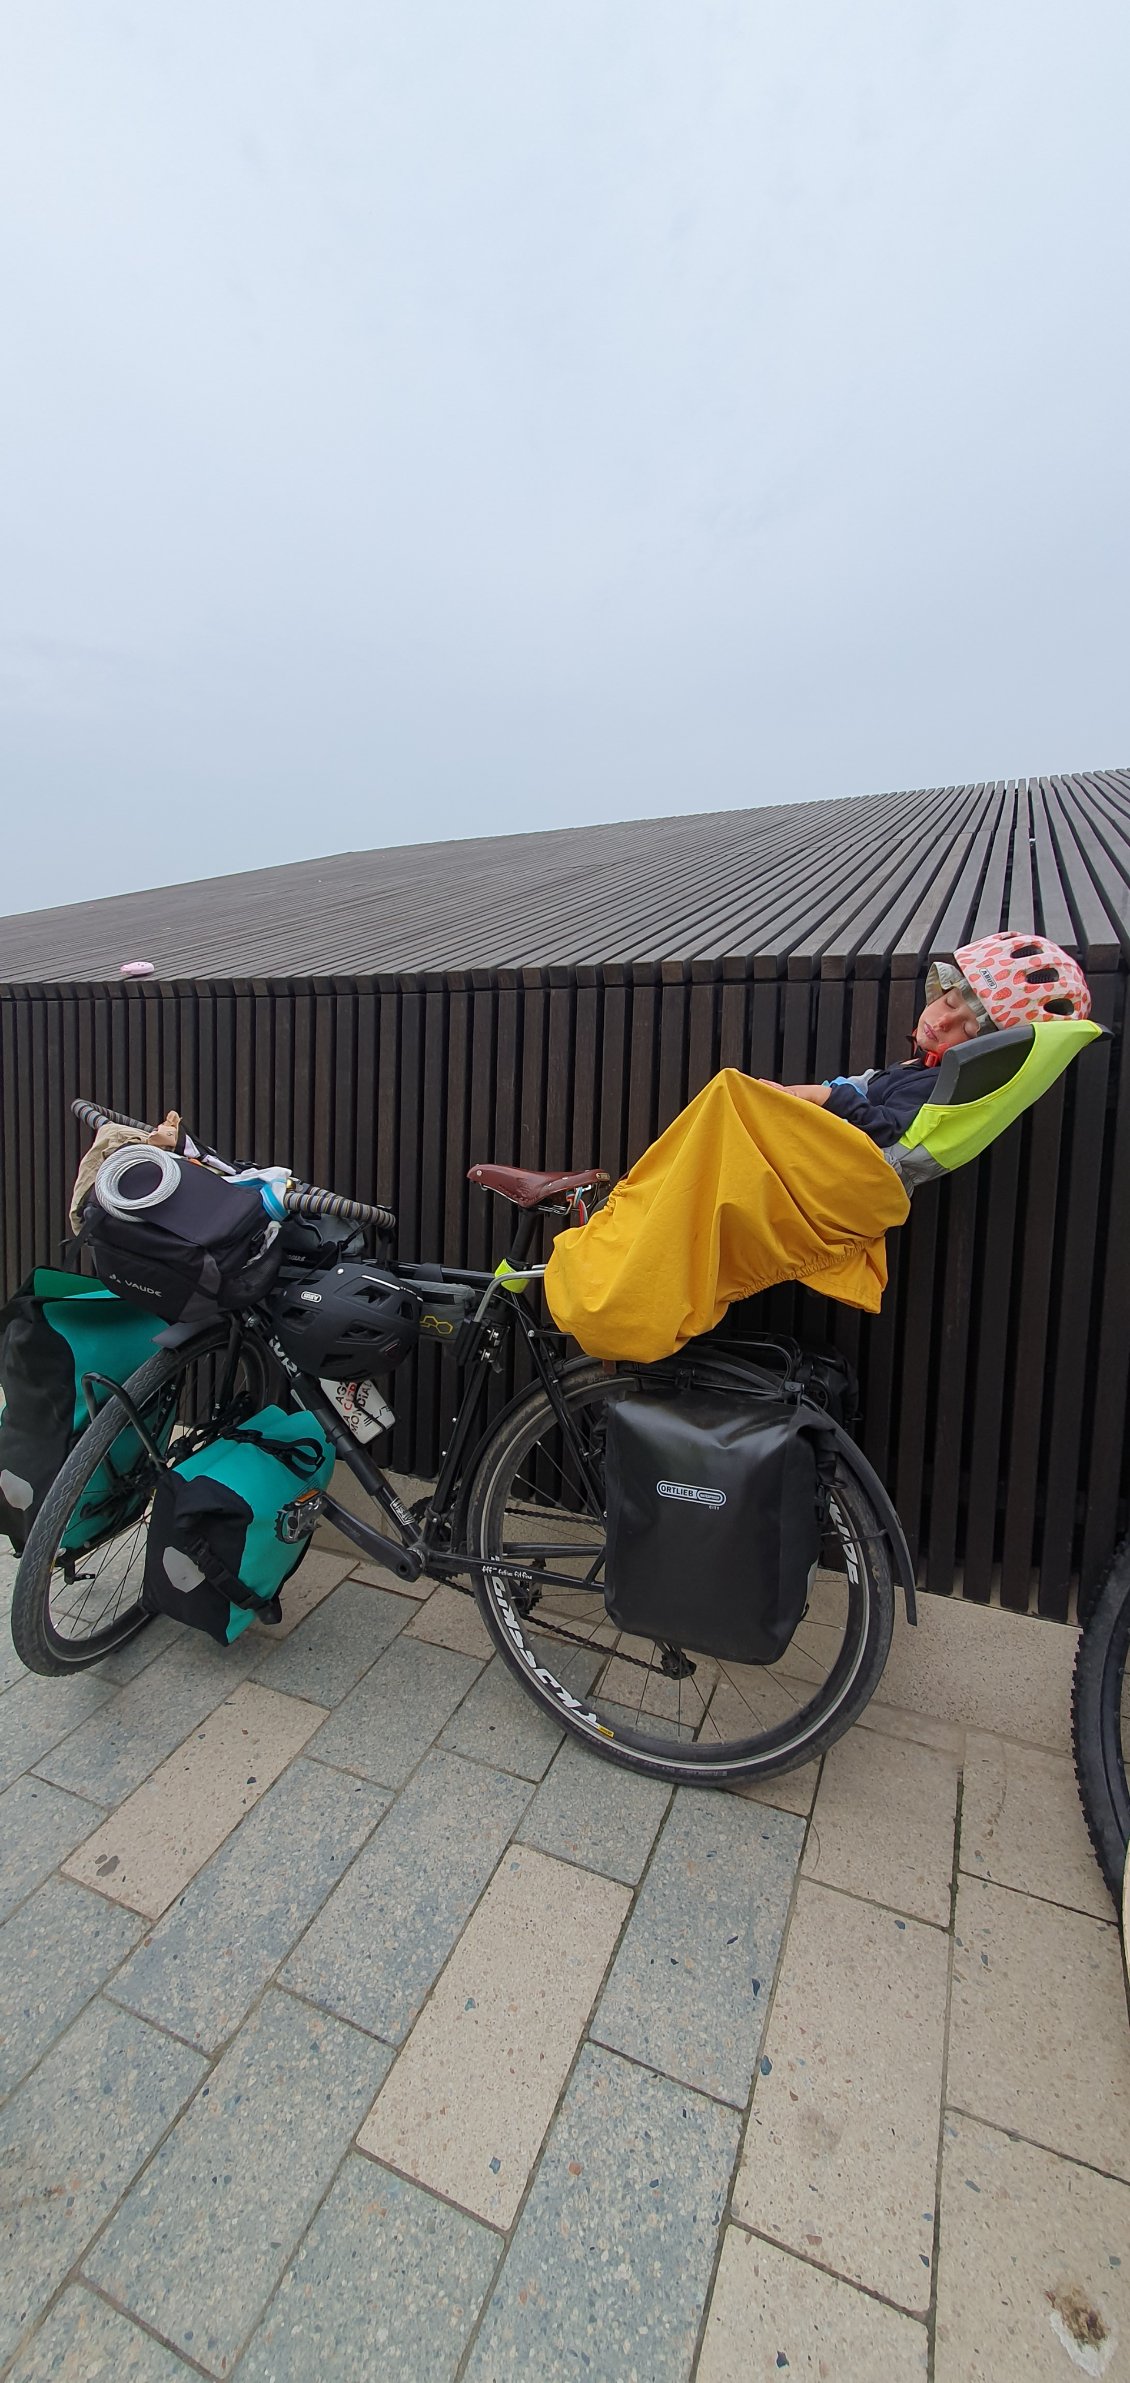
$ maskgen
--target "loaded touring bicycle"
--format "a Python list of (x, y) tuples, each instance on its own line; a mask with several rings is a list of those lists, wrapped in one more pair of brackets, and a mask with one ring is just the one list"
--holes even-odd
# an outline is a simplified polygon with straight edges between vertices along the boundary
[[(166, 1611), (229, 1640), (257, 1619), (269, 1626), (318, 1521), (325, 1520), (401, 1582), (446, 1581), (475, 1596), (494, 1644), (521, 1687), (561, 1726), (610, 1759), (668, 1780), (719, 1785), (789, 1769), (816, 1756), (848, 1728), (878, 1686), (900, 1597), (914, 1620), (914, 1570), (890, 1497), (847, 1430), (851, 1398), (840, 1364), (765, 1337), (737, 1340), (720, 1329), (657, 1364), (611, 1363), (574, 1355), (538, 1314), (540, 1225), (581, 1224), (609, 1186), (597, 1167), (548, 1174), (480, 1164), (470, 1177), (516, 1209), (512, 1247), (496, 1272), (397, 1261), (391, 1211), (267, 1172), (250, 1182), (204, 1150), (196, 1160), (133, 1146), (135, 1208), (88, 1232), (101, 1283), (152, 1316), (153, 1350), (126, 1377), (90, 1360), (90, 1343), (72, 1358), (77, 1421), (69, 1454), (30, 1512), (11, 1614), (16, 1649), (32, 1670), (59, 1675), (96, 1662)], [(1099, 1029), (1021, 1027), (947, 1054), (932, 1098), (942, 1147), (932, 1164), (928, 1119), (904, 1154), (919, 1178), (974, 1156)], [(373, 1452), (392, 1420), (397, 1365), (431, 1344), (452, 1361), (461, 1389), (436, 1484), (410, 1507)], [(527, 1384), (493, 1417), (487, 1392), (512, 1348)], [(362, 1516), (333, 1495), (332, 1463), (344, 1464), (365, 1496)], [(79, 1102), (75, 1111), (96, 1127), (116, 1113)]]

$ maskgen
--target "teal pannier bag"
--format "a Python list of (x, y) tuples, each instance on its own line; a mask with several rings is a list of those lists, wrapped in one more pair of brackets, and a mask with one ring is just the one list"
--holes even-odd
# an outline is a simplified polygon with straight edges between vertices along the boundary
[(149, 1524), (142, 1604), (150, 1614), (165, 1613), (228, 1644), (258, 1617), (279, 1620), (278, 1593), (304, 1556), (321, 1508), (320, 1492), (329, 1481), (334, 1462), (333, 1448), (314, 1416), (269, 1407), (159, 1475)]
[[(0, 1376), (5, 1400), (0, 1425), (0, 1526), (19, 1553), (50, 1486), (89, 1421), (82, 1376), (98, 1373), (122, 1383), (155, 1353), (164, 1322), (122, 1300), (98, 1283), (72, 1273), (41, 1267), (28, 1278), (0, 1312)], [(144, 1509), (153, 1480), (134, 1431), (125, 1429), (93, 1476), (63, 1536), (62, 1547), (74, 1553), (124, 1526)], [(96, 1407), (109, 1395), (103, 1382), (92, 1386)]]

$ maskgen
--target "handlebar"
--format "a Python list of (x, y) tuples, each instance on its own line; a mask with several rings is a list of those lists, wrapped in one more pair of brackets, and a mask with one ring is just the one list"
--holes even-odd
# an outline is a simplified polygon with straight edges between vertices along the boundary
[(108, 1108), (78, 1099), (71, 1102), (72, 1112), (76, 1118), (96, 1132), (105, 1123), (119, 1124), (147, 1133), (151, 1130), (145, 1122)]
[[(383, 1206), (354, 1199), (313, 1184), (291, 1180), (281, 1195), (288, 1213), (301, 1217), (333, 1216), (358, 1225), (371, 1225), (387, 1235), (395, 1234), (397, 1221), (395, 1213)], [(71, 1102), (72, 1114), (95, 1132), (106, 1123), (119, 1124), (146, 1134), (152, 1130), (145, 1122), (98, 1104), (76, 1099)]]
[(388, 1234), (395, 1232), (397, 1220), (395, 1213), (385, 1207), (357, 1200), (313, 1185), (297, 1182), (289, 1184), (283, 1195), (283, 1203), (289, 1212), (298, 1216), (315, 1217), (329, 1215), (360, 1224), (371, 1224)]

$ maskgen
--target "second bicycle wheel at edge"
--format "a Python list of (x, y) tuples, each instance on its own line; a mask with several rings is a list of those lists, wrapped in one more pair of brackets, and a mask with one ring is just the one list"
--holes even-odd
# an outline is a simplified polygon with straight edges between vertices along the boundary
[[(477, 1583), (477, 1597), (495, 1644), (525, 1689), (555, 1721), (602, 1754), (630, 1768), (682, 1783), (714, 1784), (786, 1771), (816, 1757), (851, 1725), (874, 1691), (886, 1660), (893, 1626), (894, 1589), (889, 1556), (874, 1505), (840, 1461), (828, 1501), (846, 1570), (818, 1573), (801, 1624), (774, 1666), (737, 1665), (683, 1649), (694, 1669), (680, 1679), (663, 1672), (660, 1647), (619, 1632), (606, 1616), (603, 1590), (603, 1524), (587, 1507), (578, 1466), (540, 1387), (505, 1414), (481, 1458), (469, 1495), (467, 1544), (480, 1556), (576, 1576), (576, 1588), (550, 1582), (527, 1613), (517, 1592), (488, 1570)], [(599, 1365), (580, 1363), (563, 1376), (561, 1385), (595, 1480), (603, 1480), (603, 1429), (609, 1401), (631, 1389), (631, 1368), (608, 1376)]]

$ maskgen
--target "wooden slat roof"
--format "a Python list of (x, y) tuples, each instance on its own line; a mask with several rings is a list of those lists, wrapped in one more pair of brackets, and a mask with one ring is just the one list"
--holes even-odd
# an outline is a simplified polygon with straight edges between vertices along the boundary
[(1076, 950), (1089, 968), (1110, 968), (1130, 952), (1130, 770), (1114, 770), (349, 853), (0, 919), (0, 983), (110, 981), (128, 958), (149, 959), (161, 980), (362, 977), (655, 962), (746, 962), (761, 974), (914, 973), (924, 955), (1005, 925), (1040, 929)]

